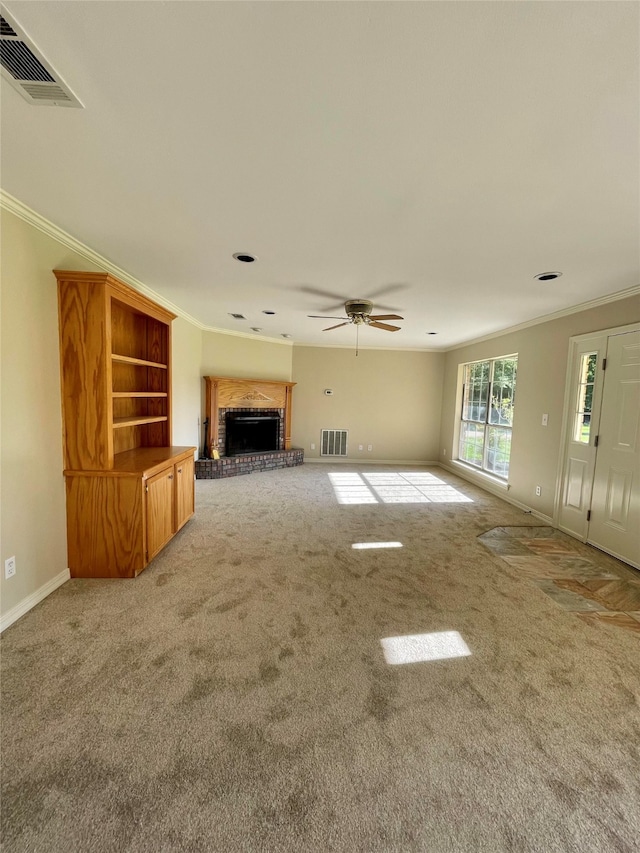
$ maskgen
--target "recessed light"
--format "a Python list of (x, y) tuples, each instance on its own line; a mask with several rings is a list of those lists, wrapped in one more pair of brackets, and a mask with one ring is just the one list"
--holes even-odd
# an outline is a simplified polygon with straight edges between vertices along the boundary
[(235, 319), (241, 320), (246, 319), (244, 316), (244, 315), (237, 313), (230, 313), (229, 315), (233, 317)]
[(554, 271), (552, 272), (546, 272), (535, 275), (534, 278), (540, 281), (548, 281), (556, 279), (562, 275), (562, 272)]
[(433, 331), (426, 333), (429, 335), (437, 335), (437, 332)]
[(287, 339), (292, 337), (292, 335), (290, 334), (282, 333), (281, 335), (282, 337)]
[(258, 259), (257, 257), (247, 253), (243, 252), (238, 252), (233, 255), (233, 258), (241, 262), (246, 263), (251, 263)]
[(271, 310), (263, 310), (262, 313), (266, 315), (275, 315), (276, 312)]
[(260, 327), (251, 327), (252, 331), (257, 332), (261, 332), (262, 330), (262, 328)]

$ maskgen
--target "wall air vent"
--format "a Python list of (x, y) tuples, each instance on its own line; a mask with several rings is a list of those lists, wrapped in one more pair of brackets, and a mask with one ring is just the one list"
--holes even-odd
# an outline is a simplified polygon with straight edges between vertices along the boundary
[(321, 432), (321, 456), (347, 456), (347, 448), (348, 430), (324, 429)]
[(82, 104), (17, 23), (4, 10), (0, 20), (0, 61), (2, 76), (31, 104), (83, 108)]

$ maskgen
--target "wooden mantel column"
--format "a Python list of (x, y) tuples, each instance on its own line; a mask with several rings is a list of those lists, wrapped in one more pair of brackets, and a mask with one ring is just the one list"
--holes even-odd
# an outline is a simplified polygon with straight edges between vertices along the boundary
[(284, 450), (289, 450), (291, 444), (292, 393), (296, 383), (270, 380), (258, 380), (213, 376), (205, 376), (206, 390), (205, 415), (209, 421), (209, 435), (207, 453), (210, 458), (212, 448), (218, 449), (219, 431), (219, 408), (276, 409), (284, 409)]

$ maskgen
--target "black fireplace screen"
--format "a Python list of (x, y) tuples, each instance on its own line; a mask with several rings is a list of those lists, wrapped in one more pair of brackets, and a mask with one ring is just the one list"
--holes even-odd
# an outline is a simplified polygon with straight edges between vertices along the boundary
[(278, 412), (265, 411), (260, 413), (254, 412), (227, 412), (225, 419), (226, 428), (225, 447), (225, 455), (231, 456), (279, 449), (280, 416)]

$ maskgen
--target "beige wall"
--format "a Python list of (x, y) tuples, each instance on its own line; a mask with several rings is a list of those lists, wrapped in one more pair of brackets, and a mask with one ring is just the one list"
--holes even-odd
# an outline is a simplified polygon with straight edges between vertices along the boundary
[[(66, 547), (65, 492), (63, 474), (58, 328), (57, 321), (57, 286), (52, 270), (58, 268), (90, 270), (97, 267), (7, 211), (1, 210), (2, 261), (0, 270), (2, 291), (1, 312), (1, 513), (1, 614), (5, 614), (42, 587), (55, 581), (67, 568)], [(4, 560), (15, 554), (17, 571), (13, 578), (4, 580)]]
[(292, 367), (292, 345), (287, 343), (273, 343), (262, 340), (214, 332), (204, 331), (202, 335), (202, 349), (200, 379), (200, 410), (205, 418), (205, 384), (201, 377), (208, 376), (218, 376), (248, 379), (269, 379), (283, 381), (291, 381)]
[[(456, 403), (458, 368), (461, 363), (518, 353), (518, 369), (508, 497), (547, 516), (552, 518), (560, 459), (560, 446), (569, 340), (573, 336), (629, 324), (640, 320), (640, 299), (629, 298), (577, 313), (452, 351), (446, 354), (441, 430), (442, 446), (447, 451), (439, 458), (448, 464), (455, 455), (453, 446), (454, 426), (459, 413)], [(541, 426), (543, 412), (549, 414), (548, 427)], [(535, 495), (535, 485), (541, 485), (541, 497)]]
[(174, 445), (193, 445), (200, 448), (202, 444), (202, 438), (200, 434), (201, 406), (201, 396), (200, 392), (201, 374), (202, 331), (186, 320), (178, 316), (172, 325), (172, 440)]
[[(374, 350), (361, 350), (357, 358), (353, 349), (342, 349), (295, 346), (293, 353), (293, 380), (297, 383), (293, 393), (293, 416), (292, 445), (305, 449), (305, 458), (319, 458), (320, 431), (324, 428), (349, 430), (348, 458), (356, 460), (432, 461), (438, 458), (444, 354), (438, 353)], [(334, 390), (333, 396), (324, 396), (327, 388)], [(366, 449), (369, 444), (374, 445), (371, 453)], [(363, 444), (364, 450), (358, 451), (358, 444)], [(313, 442), (317, 450), (310, 450)]]
[[(357, 358), (353, 350), (296, 346), (201, 331), (180, 317), (173, 326), (173, 443), (201, 445), (199, 425), (203, 374), (296, 381), (293, 399), (293, 444), (304, 448), (307, 459), (318, 458), (321, 428), (342, 428), (350, 430), (350, 460), (451, 461), (458, 369), (459, 363), (518, 352), (519, 366), (509, 497), (551, 517), (558, 467), (567, 356), (570, 336), (628, 324), (640, 320), (640, 299), (623, 300), (445, 353), (362, 350)], [(9, 212), (1, 210), (2, 261), (0, 302), (1, 384), (0, 412), (1, 480), (0, 615), (5, 615), (59, 582), (67, 569), (56, 294), (53, 268), (98, 269), (93, 263)], [(17, 576), (4, 581), (4, 559), (16, 555)], [(535, 484), (542, 485), (542, 498), (534, 497)], [(549, 426), (541, 427), (541, 416), (549, 413)], [(331, 397), (324, 396), (324, 388), (334, 389)]]
[[(56, 585), (67, 570), (65, 492), (63, 474), (57, 299), (57, 289), (53, 269), (98, 270), (98, 266), (8, 211), (1, 209), (0, 229), (2, 243), (1, 284), (1, 384), (0, 439), (1, 450), (0, 509), (1, 550), (0, 559), (0, 616), (4, 616)], [(175, 444), (199, 445), (200, 392), (202, 332), (184, 319), (178, 318), (173, 325), (173, 440)], [(4, 580), (4, 559), (16, 555), (17, 574), (9, 580)]]
[(292, 368), (292, 345), (287, 343), (278, 343), (232, 335), (204, 331), (202, 341), (202, 376), (211, 375), (248, 379), (269, 379), (283, 381), (290, 381)]

